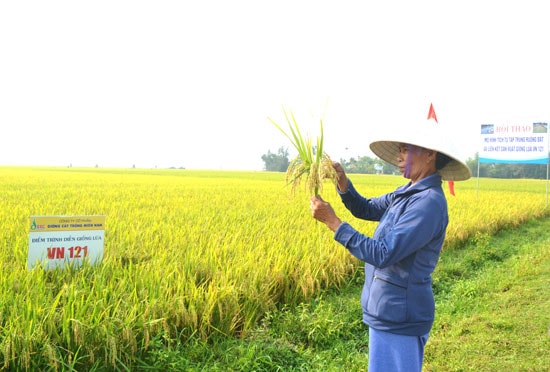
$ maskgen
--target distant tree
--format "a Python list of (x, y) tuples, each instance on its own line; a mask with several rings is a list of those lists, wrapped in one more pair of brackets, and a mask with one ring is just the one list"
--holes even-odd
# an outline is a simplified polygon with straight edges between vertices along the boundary
[(264, 171), (286, 172), (290, 162), (289, 157), (288, 151), (285, 147), (278, 148), (277, 154), (273, 153), (269, 150), (267, 154), (262, 155), (261, 159), (264, 163)]
[[(474, 157), (466, 159), (466, 164), (470, 169), (473, 176), (477, 178), (479, 166), (479, 177), (500, 178), (524, 178), (545, 179), (547, 176), (547, 165), (543, 164), (517, 164), (495, 163), (478, 163), (479, 155), (477, 152)], [(347, 173), (378, 174), (388, 174), (399, 175), (399, 168), (378, 158), (371, 158), (367, 156), (360, 156), (356, 158), (342, 159), (338, 160), (344, 167)], [(285, 172), (289, 164), (288, 150), (282, 146), (277, 153), (268, 152), (267, 154), (261, 155), (265, 165), (263, 170), (270, 171), (274, 171)]]
[(478, 177), (478, 166), (479, 168), (479, 177), (500, 178), (508, 178), (513, 179), (522, 178), (545, 179), (547, 175), (547, 164), (532, 164), (484, 163), (486, 162), (478, 163), (479, 155), (477, 152), (474, 158), (469, 158), (466, 162), (470, 169), (474, 177)]
[(348, 160), (344, 159), (340, 159), (340, 162), (344, 167), (347, 173), (376, 174), (398, 174), (399, 171), (398, 168), (378, 158), (371, 158), (367, 156), (359, 156), (357, 159), (353, 157)]

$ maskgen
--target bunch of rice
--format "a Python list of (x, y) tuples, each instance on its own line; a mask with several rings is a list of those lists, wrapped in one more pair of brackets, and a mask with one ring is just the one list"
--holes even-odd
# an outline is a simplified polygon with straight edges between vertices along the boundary
[(330, 179), (336, 186), (337, 180), (337, 175), (332, 163), (331, 157), (323, 151), (323, 123), (321, 118), (320, 123), (320, 135), (317, 139), (314, 146), (310, 137), (303, 137), (294, 115), (291, 111), (287, 113), (286, 109), (283, 109), (284, 114), (290, 130), (290, 134), (285, 131), (280, 125), (270, 118), (269, 119), (290, 141), (298, 153), (297, 157), (290, 161), (286, 174), (286, 182), (291, 185), (291, 192), (294, 192), (297, 186), (305, 179), (305, 188), (313, 195), (318, 195), (322, 189), (324, 179)]

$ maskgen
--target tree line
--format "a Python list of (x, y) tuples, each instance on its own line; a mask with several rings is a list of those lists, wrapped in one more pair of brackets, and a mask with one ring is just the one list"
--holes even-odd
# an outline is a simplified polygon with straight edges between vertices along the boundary
[[(548, 166), (545, 164), (516, 164), (494, 163), (478, 163), (478, 156), (477, 152), (473, 158), (468, 158), (466, 162), (474, 177), (478, 177), (478, 164), (479, 166), (479, 177), (496, 178), (519, 178), (546, 179)], [(339, 159), (347, 173), (376, 174), (399, 174), (398, 168), (378, 158), (373, 158), (366, 156), (359, 156), (346, 159)], [(264, 163), (264, 171), (285, 172), (290, 162), (288, 149), (284, 147), (280, 147), (275, 154), (269, 151), (261, 157)]]

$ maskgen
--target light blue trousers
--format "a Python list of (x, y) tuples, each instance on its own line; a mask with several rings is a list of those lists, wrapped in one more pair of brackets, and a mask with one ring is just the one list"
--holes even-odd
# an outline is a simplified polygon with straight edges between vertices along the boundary
[(369, 357), (368, 361), (369, 367), (368, 372), (396, 372), (400, 371), (413, 372), (421, 372), (422, 368), (424, 352), (424, 347), (428, 339), (429, 334), (422, 336), (412, 336), (400, 335), (377, 330), (369, 326)]

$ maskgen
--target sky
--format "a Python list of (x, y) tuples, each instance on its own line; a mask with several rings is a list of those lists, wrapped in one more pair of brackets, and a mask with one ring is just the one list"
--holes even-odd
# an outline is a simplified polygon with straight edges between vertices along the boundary
[(286, 127), (282, 108), (292, 111), (304, 133), (316, 138), (319, 134), (319, 120), (323, 120), (325, 150), (334, 160), (373, 155), (368, 148), (376, 133), (388, 133), (396, 123), (417, 123), (426, 119), (430, 102), (434, 105), (439, 123), (449, 129), (462, 160), (473, 158), (480, 145), (480, 124), (522, 124), (550, 120), (550, 79), (548, 15), (544, 1), (367, 1), (286, 0), (122, 1), (21, 1), (0, 1), (0, 165), (98, 166), (105, 167), (183, 167), (190, 169), (263, 170), (262, 155), (286, 147), (292, 157), (296, 154), (289, 141), (269, 122), (268, 117)]

